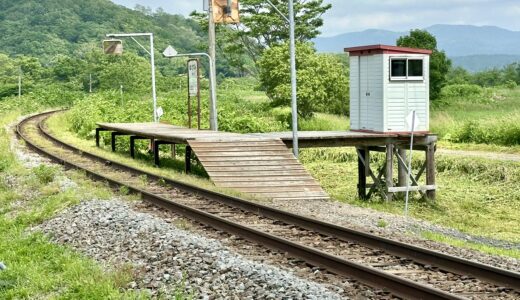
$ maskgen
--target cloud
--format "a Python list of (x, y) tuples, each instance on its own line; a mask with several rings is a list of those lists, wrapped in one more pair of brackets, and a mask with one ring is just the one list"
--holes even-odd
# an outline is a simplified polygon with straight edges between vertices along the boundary
[(512, 30), (520, 30), (520, 20), (519, 16), (520, 6), (517, 0), (443, 0), (429, 1), (407, 0), (356, 0), (352, 1), (332, 0), (325, 0), (324, 3), (330, 3), (334, 6), (324, 16), (324, 26), (322, 30), (324, 36), (331, 36), (346, 32), (360, 31), (373, 28), (400, 31), (406, 31), (413, 28), (424, 28), (436, 24), (494, 25)]

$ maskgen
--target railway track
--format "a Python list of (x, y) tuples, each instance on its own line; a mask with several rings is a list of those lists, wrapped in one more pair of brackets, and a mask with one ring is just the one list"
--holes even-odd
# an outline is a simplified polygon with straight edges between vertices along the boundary
[(68, 167), (84, 170), (94, 179), (106, 181), (115, 186), (126, 186), (132, 192), (141, 194), (142, 198), (198, 222), (292, 256), (336, 274), (357, 280), (370, 286), (388, 291), (398, 297), (414, 299), (520, 299), (520, 273), (505, 270), (432, 251), (304, 217), (171, 180), (84, 152), (53, 137), (46, 129), (44, 121), (53, 111), (29, 117), (20, 122), (16, 129), (19, 136), (33, 149)]

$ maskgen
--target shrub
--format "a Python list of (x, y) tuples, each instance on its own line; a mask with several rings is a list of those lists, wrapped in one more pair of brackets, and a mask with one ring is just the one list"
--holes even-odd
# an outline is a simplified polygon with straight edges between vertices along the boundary
[(491, 90), (474, 84), (469, 84), (466, 83), (462, 84), (454, 84), (443, 87), (441, 94), (442, 98), (448, 101), (465, 101), (473, 103), (490, 103), (494, 102), (493, 97)]
[[(314, 112), (324, 112), (340, 114), (348, 113), (348, 104), (349, 88), (347, 74), (338, 58), (330, 55), (317, 54), (314, 48), (309, 43), (299, 43), (297, 47), (296, 56), (298, 72), (297, 90), (298, 104), (298, 114), (304, 118), (312, 117)], [(265, 51), (258, 64), (260, 69), (259, 76), (261, 84), (266, 91), (267, 95), (272, 101), (272, 105), (276, 107), (290, 106), (291, 100), (291, 85), (288, 44), (275, 46)]]
[(40, 166), (33, 168), (33, 172), (36, 176), (38, 179), (40, 183), (45, 184), (51, 183), (55, 178), (57, 172), (56, 168), (47, 166), (45, 165), (40, 165)]
[(479, 122), (473, 121), (467, 121), (454, 133), (452, 138), (455, 142), (478, 143), (493, 144), (509, 146), (516, 145), (520, 145), (520, 124), (518, 121), (520, 117), (519, 113), (515, 113), (506, 115), (489, 120)]

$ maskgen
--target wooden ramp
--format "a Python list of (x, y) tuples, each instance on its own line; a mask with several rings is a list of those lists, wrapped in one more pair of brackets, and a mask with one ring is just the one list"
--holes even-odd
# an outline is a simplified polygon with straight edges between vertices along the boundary
[(260, 197), (278, 200), (285, 200), (304, 199), (309, 200), (328, 199), (329, 197), (321, 187), (297, 160), (292, 153), (280, 139), (254, 138), (250, 139), (244, 138), (208, 139), (200, 138), (187, 141), (212, 180), (216, 186), (234, 189)]

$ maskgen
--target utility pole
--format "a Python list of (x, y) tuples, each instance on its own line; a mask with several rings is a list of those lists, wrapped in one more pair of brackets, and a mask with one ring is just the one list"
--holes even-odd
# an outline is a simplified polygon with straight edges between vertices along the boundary
[(290, 34), (290, 59), (291, 81), (291, 100), (292, 122), (292, 137), (293, 154), (297, 159), (299, 155), (298, 138), (298, 126), (297, 103), (297, 80), (296, 63), (295, 28), (294, 9), (294, 5), (293, 0), (289, 0), (289, 19), (269, 0), (265, 1), (289, 24)]
[(152, 87), (153, 103), (153, 109), (154, 117), (153, 119), (156, 124), (158, 122), (157, 109), (157, 104), (156, 83), (155, 65), (154, 50), (154, 36), (152, 32), (150, 35), (150, 53), (149, 51), (151, 58)]
[(293, 154), (297, 159), (299, 155), (298, 140), (298, 125), (297, 102), (297, 80), (295, 51), (295, 30), (294, 9), (293, 0), (289, 0), (290, 41), (290, 53), (291, 75), (291, 94), (292, 122), (292, 126), (293, 140), (292, 138)]
[[(216, 45), (215, 24), (213, 14), (213, 4), (211, 0), (210, 0), (208, 4), (209, 28), (208, 37), (209, 35), (209, 48), (210, 64), (212, 64), (210, 71), (210, 82), (212, 85), (212, 93), (216, 93)], [(211, 101), (209, 109), (210, 121), (210, 129), (214, 131), (218, 131), (217, 117), (216, 112), (216, 104), (215, 97), (211, 97)]]

